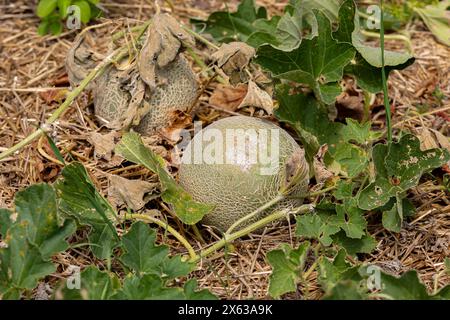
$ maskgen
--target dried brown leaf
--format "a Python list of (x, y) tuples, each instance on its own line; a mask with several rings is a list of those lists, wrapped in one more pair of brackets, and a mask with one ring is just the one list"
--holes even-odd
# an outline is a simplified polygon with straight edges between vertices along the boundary
[(324, 163), (324, 157), (326, 153), (328, 150), (328, 145), (324, 144), (319, 149), (313, 160), (313, 165), (315, 177), (317, 183), (323, 183), (327, 181), (333, 177), (335, 175), (329, 170), (328, 170)]
[(243, 70), (250, 62), (250, 61), (254, 56), (256, 52), (254, 48), (242, 42), (231, 42), (227, 44), (222, 44), (221, 46), (211, 57), (224, 72), (228, 75), (232, 75), (234, 72)]
[(246, 95), (238, 107), (238, 109), (249, 106), (254, 107), (261, 108), (266, 111), (269, 115), (273, 114), (274, 107), (272, 97), (265, 91), (259, 88), (256, 83), (250, 80), (248, 84), (248, 89)]
[(155, 192), (157, 191), (158, 183), (151, 183), (146, 181), (138, 180), (131, 180), (115, 175), (111, 175), (109, 178), (110, 186), (108, 190), (108, 196), (110, 201), (117, 207), (118, 207), (124, 204), (129, 208), (133, 210), (138, 210), (142, 208), (150, 200), (155, 197)]
[(235, 86), (219, 84), (216, 88), (211, 96), (210, 95), (209, 102), (210, 104), (221, 108), (227, 110), (232, 111), (236, 111), (239, 107), (244, 99), (247, 93), (248, 89), (247, 85), (242, 83)]
[(146, 38), (138, 60), (138, 67), (142, 80), (153, 90), (156, 86), (158, 81), (164, 81), (164, 79), (158, 79), (158, 74), (157, 69), (166, 67), (170, 63), (175, 60), (179, 53), (183, 43), (185, 43), (190, 46), (194, 46), (195, 42), (193, 37), (183, 29), (177, 20), (168, 14), (162, 13), (158, 13), (153, 18), (152, 23), (148, 28)]
[(94, 147), (94, 157), (98, 158), (102, 158), (109, 161), (112, 157), (112, 152), (115, 147), (115, 140), (119, 135), (117, 131), (112, 131), (107, 134), (103, 135), (97, 132), (93, 132), (89, 134), (88, 139)]

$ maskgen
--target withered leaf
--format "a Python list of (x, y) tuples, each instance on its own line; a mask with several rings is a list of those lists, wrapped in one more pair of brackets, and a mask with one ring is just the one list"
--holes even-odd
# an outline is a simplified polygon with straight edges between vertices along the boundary
[(94, 51), (86, 45), (84, 44), (85, 36), (83, 33), (79, 33), (75, 39), (72, 45), (67, 54), (65, 62), (65, 66), (71, 86), (74, 87), (78, 85), (87, 75), (90, 69), (94, 68), (97, 62), (96, 56)]
[(229, 111), (236, 111), (241, 104), (245, 97), (247, 93), (248, 89), (247, 85), (241, 83), (235, 86), (219, 84), (216, 88), (212, 94), (209, 99), (209, 103), (214, 106), (216, 106)]
[(328, 145), (324, 144), (319, 149), (313, 160), (313, 165), (315, 177), (318, 184), (326, 182), (328, 180), (334, 176), (334, 175), (331, 171), (327, 169), (324, 163), (324, 159), (323, 159), (325, 155), (328, 150)]
[(140, 180), (131, 180), (115, 175), (109, 176), (110, 187), (108, 191), (108, 195), (111, 202), (115, 204), (117, 207), (125, 204), (129, 208), (136, 211), (142, 208), (149, 201), (155, 196), (154, 194), (159, 184)]
[(185, 43), (189, 46), (195, 46), (194, 38), (182, 28), (177, 20), (168, 14), (162, 13), (158, 13), (153, 18), (152, 23), (147, 30), (146, 38), (138, 60), (138, 66), (141, 77), (146, 84), (153, 90), (157, 84), (157, 68), (163, 68), (175, 60), (180, 51), (183, 43)]
[(254, 48), (242, 42), (231, 42), (227, 44), (222, 44), (220, 48), (211, 56), (213, 61), (215, 61), (220, 68), (224, 71), (226, 75), (232, 75), (234, 72), (243, 70), (250, 62), (250, 60), (254, 57), (256, 52)]
[(88, 139), (94, 147), (94, 157), (98, 158), (102, 158), (109, 161), (112, 156), (112, 152), (115, 147), (115, 139), (119, 137), (118, 132), (112, 131), (107, 134), (101, 134), (97, 132), (93, 132), (89, 134)]
[(249, 106), (254, 107), (261, 108), (266, 111), (269, 115), (273, 114), (274, 107), (272, 98), (269, 93), (265, 91), (258, 87), (256, 83), (250, 80), (248, 84), (248, 89), (246, 94), (244, 98), (240, 104), (239, 103), (238, 109)]

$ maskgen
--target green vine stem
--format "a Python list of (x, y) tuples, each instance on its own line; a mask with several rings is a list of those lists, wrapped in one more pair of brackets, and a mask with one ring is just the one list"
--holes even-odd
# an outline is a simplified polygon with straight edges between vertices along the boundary
[(386, 77), (385, 64), (384, 40), (385, 38), (384, 31), (383, 4), (383, 0), (381, 0), (380, 3), (380, 44), (381, 48), (382, 78), (384, 102), (386, 117), (388, 141), (388, 145), (392, 145), (392, 131), (391, 116), (391, 112), (388, 94), (388, 90)]
[(142, 214), (126, 214), (124, 219), (131, 220), (141, 220), (149, 223), (153, 223), (156, 224), (164, 229), (175, 237), (187, 250), (191, 260), (195, 259), (198, 257), (193, 248), (187, 240), (177, 231), (172, 227), (166, 223), (158, 219), (148, 215)]
[(303, 214), (314, 210), (314, 206), (310, 204), (307, 204), (291, 210), (283, 210), (275, 212), (240, 230), (228, 235), (226, 235), (220, 240), (211, 246), (201, 251), (199, 255), (195, 259), (191, 259), (190, 262), (195, 263), (199, 262), (203, 258), (213, 253), (227, 245), (229, 243), (254, 231), (259, 229), (270, 223), (282, 218), (286, 218), (292, 214), (294, 215)]
[[(45, 133), (51, 130), (51, 124), (55, 122), (67, 109), (81, 92), (86, 88), (88, 84), (104, 71), (108, 65), (119, 61), (128, 54), (128, 47), (122, 47), (117, 49), (110, 54), (100, 63), (82, 80), (78, 86), (67, 95), (66, 99), (55, 111), (41, 127), (15, 145), (0, 154), (0, 160), (1, 160), (13, 154)], [(138, 38), (142, 36), (145, 31), (144, 27), (138, 35)]]
[(186, 26), (183, 26), (181, 27), (195, 38), (209, 47), (215, 50), (219, 50), (219, 47), (205, 38)]
[(285, 196), (281, 194), (276, 197), (270, 201), (261, 206), (254, 211), (239, 219), (229, 227), (229, 228), (225, 233), (226, 236), (229, 236), (233, 230), (246, 221), (250, 219), (269, 208), (283, 200)]
[[(412, 54), (413, 52), (413, 48), (412, 43), (410, 38), (404, 35), (400, 34), (390, 34), (388, 35), (384, 35), (384, 39), (393, 40), (399, 40), (405, 42), (407, 46), (408, 51)], [(382, 37), (379, 33), (367, 31), (368, 30), (361, 30), (361, 34), (362, 34), (367, 37), (380, 38)]]

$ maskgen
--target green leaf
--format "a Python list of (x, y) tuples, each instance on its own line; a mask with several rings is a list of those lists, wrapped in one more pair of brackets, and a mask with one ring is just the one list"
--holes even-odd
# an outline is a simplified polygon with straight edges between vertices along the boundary
[(12, 214), (9, 210), (5, 209), (0, 209), (0, 235), (4, 237), (6, 237), (7, 232), (10, 227), (12, 226), (13, 222), (11, 219), (11, 214)]
[[(55, 183), (55, 187), (59, 201), (59, 210), (67, 215), (74, 217), (81, 223), (92, 226), (90, 240), (93, 245), (91, 247), (93, 253), (100, 259), (105, 259), (108, 254), (112, 253), (112, 249), (117, 245), (119, 239), (115, 228), (112, 222), (117, 220), (116, 214), (107, 200), (105, 200), (95, 188), (85, 168), (79, 163), (72, 163), (64, 168), (62, 172), (62, 178)], [(105, 230), (109, 227), (109, 231)]]
[(428, 28), (433, 34), (437, 39), (440, 42), (450, 47), (450, 32), (449, 17), (448, 19), (449, 12), (447, 9), (450, 5), (450, 0), (445, 0), (433, 5), (429, 5), (424, 8), (415, 7), (414, 11), (418, 13)]
[(317, 98), (326, 103), (332, 103), (341, 91), (337, 81), (342, 78), (344, 67), (354, 58), (355, 54), (354, 50), (351, 44), (345, 43), (339, 43), (332, 38), (330, 20), (319, 11), (314, 11), (318, 25), (318, 36), (311, 39), (303, 40), (300, 47), (290, 52), (286, 52), (279, 50), (267, 45), (259, 48), (257, 54), (256, 62), (266, 69), (270, 71), (274, 77), (288, 80), (309, 85), (314, 91)]
[(193, 200), (191, 195), (184, 191), (174, 180), (165, 168), (164, 160), (149, 149), (144, 146), (140, 137), (137, 133), (131, 132), (124, 135), (121, 142), (116, 147), (116, 152), (128, 160), (138, 164), (142, 164), (148, 169), (157, 174), (161, 182), (163, 190), (162, 199), (173, 206), (177, 215), (183, 223), (192, 225), (200, 221), (204, 215), (211, 211), (213, 207), (210, 205), (197, 202)]
[(339, 227), (329, 222), (332, 217), (331, 215), (323, 213), (310, 213), (302, 215), (296, 217), (296, 235), (308, 238), (313, 238), (317, 239), (325, 246), (331, 245), (332, 241), (331, 235), (332, 235), (340, 231)]
[(450, 274), (450, 258), (448, 257), (446, 257), (444, 261), (445, 269), (447, 274)]
[(184, 288), (184, 293), (187, 300), (217, 300), (217, 297), (205, 289), (198, 291), (196, 290), (198, 285), (197, 280), (195, 279), (190, 279), (185, 283)]
[(62, 19), (64, 19), (67, 17), (68, 13), (68, 9), (71, 4), (72, 1), (70, 0), (58, 0), (57, 3), (58, 8), (59, 10), (59, 14)]
[(91, 244), (90, 248), (93, 254), (99, 259), (109, 259), (112, 255), (113, 251), (119, 244), (115, 233), (112, 232), (108, 224), (102, 223), (91, 223), (92, 228), (90, 233), (88, 236), (89, 243)]
[[(333, 37), (340, 42), (353, 44), (355, 49), (358, 51), (355, 57), (344, 69), (344, 73), (353, 76), (357, 79), (357, 84), (362, 88), (370, 92), (378, 92), (382, 90), (381, 67), (381, 49), (364, 45), (363, 38), (360, 31), (359, 18), (355, 4), (353, 0), (346, 0), (341, 6), (339, 10), (339, 29), (333, 33)], [(410, 54), (393, 52), (385, 50), (385, 58), (386, 74), (388, 75), (391, 70), (396, 69), (403, 69), (413, 63), (414, 59)]]
[(69, 281), (63, 281), (56, 295), (57, 298), (67, 300), (108, 300), (115, 294), (120, 287), (120, 283), (119, 280), (115, 274), (105, 271), (100, 271), (96, 266), (89, 266), (80, 273), (79, 277), (80, 277), (79, 281), (80, 287), (76, 288), (75, 283), (69, 283)]
[[(255, 21), (254, 25), (260, 30), (256, 31), (249, 36), (246, 41), (248, 44), (256, 48), (266, 44), (270, 45), (276, 49), (283, 51), (291, 51), (298, 48), (303, 38), (310, 39), (318, 34), (317, 20), (311, 8), (305, 7), (303, 2), (299, 2), (291, 6), (286, 6), (284, 14), (281, 16), (275, 16), (270, 20), (266, 20), (260, 19)], [(308, 35), (306, 31), (308, 27), (311, 29)]]
[(129, 274), (124, 281), (123, 288), (112, 298), (122, 300), (180, 300), (185, 298), (183, 290), (180, 288), (166, 288), (163, 281), (159, 276), (150, 274), (139, 277), (138, 276)]
[(354, 239), (347, 237), (346, 233), (342, 231), (332, 236), (333, 242), (339, 246), (345, 249), (349, 255), (354, 256), (358, 253), (371, 253), (375, 248), (377, 244), (376, 240), (371, 236), (366, 234), (360, 239)]
[(346, 141), (354, 141), (360, 144), (366, 144), (377, 139), (381, 137), (381, 134), (371, 130), (371, 122), (360, 123), (356, 120), (347, 117), (346, 121), (347, 125), (343, 129), (343, 135)]
[(169, 279), (173, 279), (177, 277), (184, 276), (190, 273), (194, 269), (194, 264), (182, 261), (182, 257), (179, 255), (172, 257), (168, 257), (162, 262), (161, 269), (161, 275)]
[(387, 295), (396, 300), (427, 300), (430, 298), (427, 292), (426, 288), (420, 281), (418, 277), (417, 271), (411, 270), (406, 272), (399, 278), (385, 273), (381, 273), (381, 277), (382, 293)]
[(332, 23), (337, 22), (338, 18), (338, 14), (339, 6), (342, 0), (289, 0), (289, 4), (295, 7), (300, 7), (301, 9), (310, 11), (315, 9), (320, 10)]
[(159, 274), (158, 267), (168, 255), (169, 251), (167, 246), (155, 246), (156, 232), (143, 222), (135, 222), (127, 233), (122, 239), (123, 245), (126, 252), (121, 258), (122, 262), (135, 271), (138, 275), (154, 273)]
[(335, 225), (340, 227), (346, 233), (347, 237), (354, 239), (360, 239), (366, 234), (365, 230), (367, 223), (364, 217), (363, 218), (364, 211), (350, 204), (346, 204), (342, 205), (336, 205), (336, 209), (337, 215), (333, 221)]
[(267, 253), (267, 258), (273, 269), (270, 279), (269, 286), (269, 293), (273, 298), (278, 298), (284, 293), (296, 291), (298, 282), (302, 273), (307, 255), (310, 244), (309, 242), (304, 242), (296, 249), (291, 248), (288, 244), (281, 244), (280, 249), (273, 250)]
[(359, 207), (365, 210), (372, 210), (386, 204), (391, 198), (399, 195), (412, 187), (416, 186), (423, 173), (432, 169), (439, 167), (450, 160), (450, 155), (448, 151), (443, 149), (432, 149), (424, 151), (420, 151), (420, 142), (418, 138), (411, 134), (407, 134), (402, 137), (399, 142), (392, 144), (390, 148), (386, 145), (380, 144), (376, 145), (373, 150), (373, 159), (376, 171), (376, 179), (360, 193), (358, 201)]
[(367, 295), (361, 288), (358, 282), (350, 280), (343, 280), (338, 283), (330, 289), (329, 293), (326, 294), (323, 298), (323, 300), (360, 300), (367, 299)]
[(40, 36), (43, 36), (47, 34), (49, 25), (49, 21), (47, 20), (42, 20), (39, 25), (37, 31)]
[(353, 196), (353, 191), (354, 185), (351, 180), (339, 180), (336, 184), (336, 188), (333, 192), (333, 196), (338, 200), (342, 200), (350, 198)]
[(266, 9), (263, 7), (256, 8), (254, 0), (243, 0), (239, 5), (237, 11), (232, 13), (228, 12), (215, 12), (210, 15), (206, 21), (192, 19), (191, 23), (197, 26), (197, 29), (202, 30), (203, 33), (210, 34), (213, 38), (219, 42), (241, 41), (245, 42), (252, 33), (256, 31), (254, 23), (259, 19), (266, 19), (267, 17)]
[[(276, 97), (279, 102), (279, 106), (275, 112), (276, 117), (280, 120), (291, 124), (297, 131), (305, 144), (305, 147), (309, 160), (317, 153), (319, 145), (328, 144), (328, 154), (333, 159), (325, 158), (325, 165), (330, 166), (335, 161), (339, 167), (332, 170), (350, 177), (356, 176), (364, 170), (368, 164), (368, 156), (366, 151), (359, 147), (348, 142), (360, 139), (360, 131), (355, 138), (351, 130), (348, 130), (344, 124), (330, 121), (326, 110), (311, 96), (302, 93), (289, 95), (290, 87), (287, 85), (280, 85), (276, 87)], [(312, 139), (311, 135), (316, 138)]]
[(319, 272), (318, 281), (326, 293), (330, 292), (339, 282), (343, 280), (347, 280), (351, 279), (354, 275), (354, 269), (346, 260), (346, 254), (345, 250), (341, 249), (332, 260), (324, 256), (320, 256), (318, 260), (318, 270)]
[(58, 252), (65, 251), (68, 247), (68, 243), (64, 240), (76, 231), (75, 223), (71, 220), (66, 220), (63, 225), (59, 225), (56, 200), (56, 194), (53, 188), (46, 184), (35, 184), (18, 193), (15, 198), (15, 206), (18, 214), (17, 221), (26, 221), (28, 240), (39, 248), (43, 258), (47, 260), (54, 254)]
[(56, 267), (50, 262), (44, 260), (38, 248), (29, 242), (28, 237), (27, 221), (23, 221), (16, 223), (9, 228), (5, 237), (3, 240), (7, 246), (6, 248), (0, 248), (0, 295), (9, 292), (8, 296), (12, 298), (18, 298), (19, 292), (10, 293), (12, 289), (34, 289), (40, 279), (56, 271)]
[(83, 0), (82, 1), (78, 1), (74, 2), (74, 5), (78, 6), (80, 9), (80, 16), (81, 22), (86, 24), (90, 21), (91, 17), (91, 8), (88, 2), (87, 2)]
[(57, 0), (40, 0), (38, 5), (36, 13), (38, 17), (43, 18), (47, 17), (48, 16), (55, 11), (55, 10), (57, 6)]

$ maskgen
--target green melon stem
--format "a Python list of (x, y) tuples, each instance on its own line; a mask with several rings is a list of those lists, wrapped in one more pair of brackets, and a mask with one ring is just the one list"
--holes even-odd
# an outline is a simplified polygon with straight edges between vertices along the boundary
[(246, 227), (240, 230), (228, 235), (224, 235), (224, 237), (213, 245), (201, 251), (199, 255), (195, 258), (190, 260), (190, 262), (195, 263), (199, 262), (203, 258), (213, 253), (227, 245), (229, 243), (233, 241), (265, 226), (270, 223), (283, 218), (288, 218), (291, 214), (295, 215), (302, 214), (312, 211), (315, 207), (311, 204), (306, 204), (291, 210), (285, 210), (277, 211)]
[(219, 50), (219, 47), (202, 36), (191, 29), (185, 26), (183, 26), (181, 27), (195, 38), (209, 47), (215, 50)]
[(153, 223), (156, 224), (164, 229), (175, 237), (187, 250), (191, 260), (198, 258), (197, 253), (196, 255), (195, 251), (188, 241), (177, 231), (172, 227), (166, 223), (158, 219), (148, 215), (140, 214), (126, 214), (125, 219), (132, 220), (141, 220), (149, 223)]
[(246, 221), (256, 216), (262, 212), (266, 210), (285, 199), (285, 197), (283, 194), (279, 194), (279, 195), (270, 201), (266, 203), (249, 214), (239, 219), (234, 223), (231, 225), (229, 229), (225, 232), (225, 236), (229, 236), (232, 232), (235, 229), (240, 225)]

